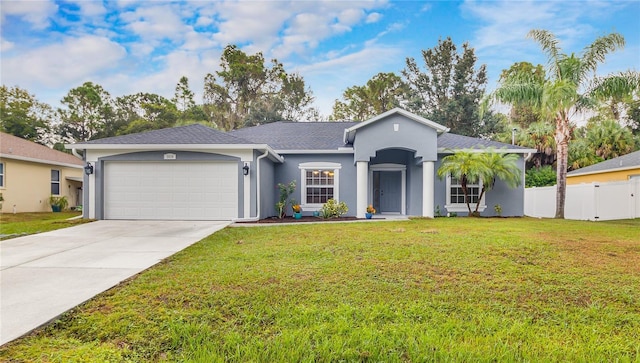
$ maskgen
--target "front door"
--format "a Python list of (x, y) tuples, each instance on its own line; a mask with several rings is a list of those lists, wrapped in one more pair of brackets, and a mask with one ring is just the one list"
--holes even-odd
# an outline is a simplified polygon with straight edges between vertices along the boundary
[(374, 207), (379, 213), (401, 213), (402, 203), (402, 171), (373, 171)]

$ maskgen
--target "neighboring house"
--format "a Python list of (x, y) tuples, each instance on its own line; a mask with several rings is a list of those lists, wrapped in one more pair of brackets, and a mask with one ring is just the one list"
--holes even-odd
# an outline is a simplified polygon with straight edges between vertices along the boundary
[(625, 155), (572, 171), (567, 174), (567, 185), (586, 183), (601, 182), (625, 181), (634, 178), (640, 178), (640, 151), (636, 151)]
[[(443, 157), (457, 149), (495, 147), (501, 151), (520, 154), (519, 166), (524, 173), (524, 158), (536, 150), (447, 133), (446, 127), (400, 109), (395, 109), (364, 122), (278, 122), (227, 132), (218, 131), (198, 124), (67, 145), (68, 148), (85, 150), (85, 161), (94, 166), (95, 172), (85, 178), (85, 217), (101, 219), (152, 219), (221, 220), (254, 219), (274, 216), (278, 193), (277, 184), (295, 180), (298, 186), (291, 197), (302, 205), (303, 213), (308, 215), (317, 210), (330, 198), (345, 202), (349, 208), (348, 215), (364, 217), (367, 204), (373, 204), (379, 213), (433, 217), (436, 210), (443, 214), (455, 212), (465, 215), (466, 208), (460, 187), (455, 179), (437, 179), (436, 172)], [(523, 216), (524, 186), (512, 190), (499, 181), (479, 202), (482, 215), (494, 215), (494, 205), (501, 204), (503, 216)], [(479, 188), (475, 186), (470, 188), (477, 199)]]
[(71, 208), (82, 204), (82, 193), (83, 161), (77, 157), (6, 133), (0, 133), (0, 191), (4, 199), (2, 203), (2, 213), (14, 212), (14, 206), (16, 212), (38, 212), (51, 211), (48, 200), (51, 195), (66, 196)]

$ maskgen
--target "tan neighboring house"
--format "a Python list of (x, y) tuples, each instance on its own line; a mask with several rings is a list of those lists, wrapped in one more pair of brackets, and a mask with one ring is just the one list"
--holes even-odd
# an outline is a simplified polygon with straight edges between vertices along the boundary
[(611, 159), (589, 166), (572, 171), (567, 174), (567, 185), (586, 183), (599, 182), (606, 182), (625, 181), (634, 178), (640, 178), (640, 150), (615, 158)]
[(1, 202), (3, 213), (19, 212), (39, 212), (52, 211), (47, 201), (51, 195), (66, 196), (70, 207), (75, 207), (82, 204), (83, 162), (79, 158), (15, 136), (0, 132), (0, 192), (5, 200)]

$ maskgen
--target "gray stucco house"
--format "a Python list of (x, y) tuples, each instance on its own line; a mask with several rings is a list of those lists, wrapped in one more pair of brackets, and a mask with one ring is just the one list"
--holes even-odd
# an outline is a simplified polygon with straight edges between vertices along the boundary
[[(524, 171), (525, 159), (536, 150), (448, 133), (446, 127), (400, 109), (394, 109), (364, 122), (278, 122), (227, 132), (218, 131), (198, 124), (71, 144), (67, 148), (83, 150), (86, 164), (83, 217), (103, 219), (230, 220), (258, 219), (274, 216), (278, 195), (277, 184), (296, 180), (297, 188), (292, 197), (300, 203), (304, 214), (310, 214), (331, 198), (346, 202), (349, 208), (348, 215), (364, 217), (366, 206), (372, 203), (379, 213), (433, 217), (437, 207), (442, 214), (467, 211), (457, 180), (451, 178), (439, 179), (435, 174), (443, 157), (458, 149), (495, 147), (498, 151), (520, 154), (519, 167)], [(499, 182), (479, 202), (482, 215), (494, 215), (494, 205), (500, 204), (504, 216), (523, 216), (524, 186), (512, 190)], [(477, 196), (479, 188), (472, 189)]]

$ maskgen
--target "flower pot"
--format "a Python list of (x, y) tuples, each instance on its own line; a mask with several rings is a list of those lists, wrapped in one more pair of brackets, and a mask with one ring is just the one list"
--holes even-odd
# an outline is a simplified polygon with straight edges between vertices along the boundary
[(293, 217), (294, 215), (294, 219), (301, 219), (302, 215), (302, 213), (300, 212), (294, 212)]
[(319, 215), (319, 211), (314, 211), (313, 214), (314, 217), (319, 217), (320, 213)]
[(367, 219), (371, 219), (373, 215), (372, 213), (365, 213), (366, 220)]
[(56, 205), (52, 205), (51, 208), (52, 208), (52, 212), (61, 212), (61, 207)]

